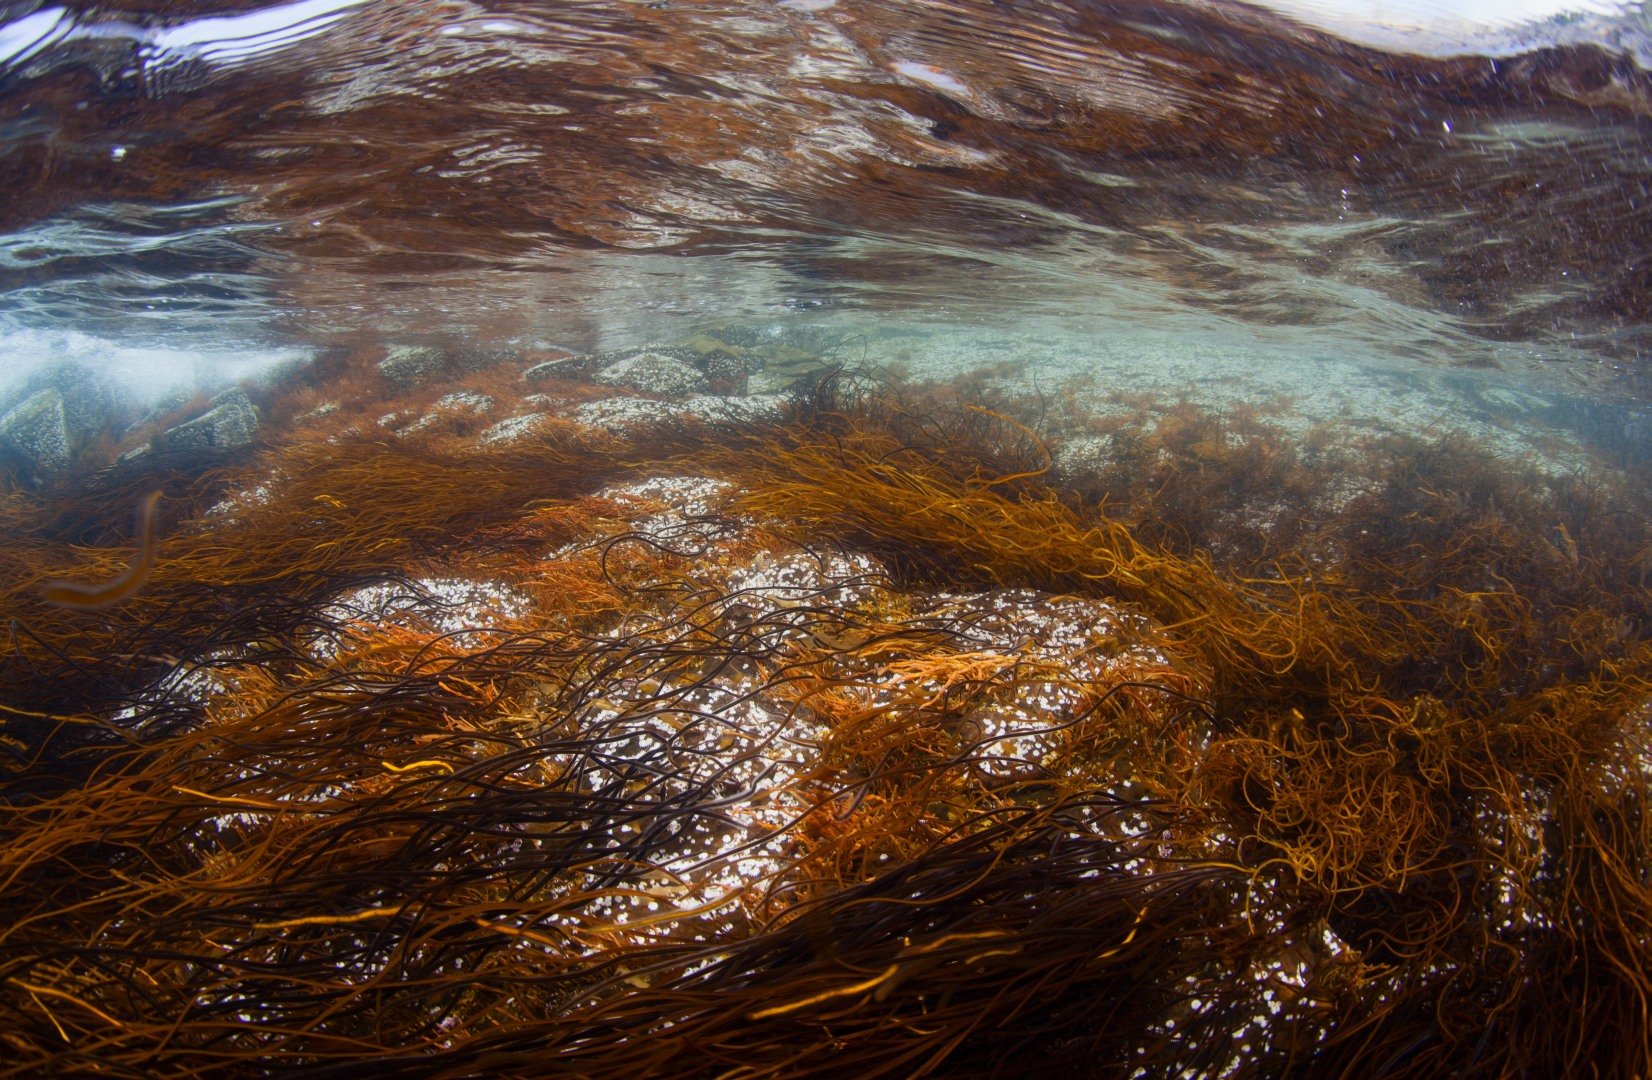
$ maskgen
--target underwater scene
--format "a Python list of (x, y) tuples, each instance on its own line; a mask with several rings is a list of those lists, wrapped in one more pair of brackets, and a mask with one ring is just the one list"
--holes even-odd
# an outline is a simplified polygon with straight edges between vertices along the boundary
[(1652, 1075), (1652, 14), (1618, 0), (0, 0), (0, 1077), (1532, 1077)]

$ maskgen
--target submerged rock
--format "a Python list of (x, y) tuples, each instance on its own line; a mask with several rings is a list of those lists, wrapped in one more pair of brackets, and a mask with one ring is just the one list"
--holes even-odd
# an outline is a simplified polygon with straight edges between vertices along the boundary
[(443, 396), (434, 403), (434, 409), (474, 416), (485, 414), (495, 407), (496, 401), (492, 396), (469, 391), (459, 391)]
[(514, 352), (507, 349), (476, 346), (458, 346), (443, 351), (444, 360), (460, 373), (473, 374), (487, 369), (513, 358)]
[(127, 426), (121, 435), (123, 441), (156, 424), (168, 416), (183, 409), (195, 395), (195, 391), (189, 388), (179, 387), (169, 392), (156, 401), (144, 414)]
[(635, 424), (657, 423), (678, 416), (680, 411), (669, 403), (650, 399), (625, 397), (601, 399), (584, 403), (572, 410), (570, 417), (580, 423), (610, 430), (621, 430)]
[(418, 346), (398, 346), (390, 349), (388, 356), (378, 364), (379, 373), (391, 387), (398, 392), (408, 390), (431, 379), (446, 368), (447, 360), (441, 350), (432, 347)]
[(705, 389), (706, 383), (704, 375), (689, 364), (660, 352), (640, 352), (610, 365), (594, 376), (596, 381), (610, 385), (628, 387), (644, 392), (668, 397)]
[(480, 445), (498, 445), (511, 443), (527, 436), (548, 422), (548, 416), (543, 413), (528, 413), (507, 418), (492, 425), (479, 434), (477, 440)]
[(575, 357), (564, 357), (536, 364), (523, 371), (521, 375), (521, 381), (532, 384), (550, 379), (568, 377), (582, 370)]
[(0, 439), (34, 483), (41, 483), (68, 469), (78, 451), (109, 428), (116, 412), (117, 398), (111, 383), (91, 368), (79, 363), (63, 362), (36, 373), (10, 394), (0, 398)]
[(71, 462), (71, 439), (64, 398), (57, 389), (47, 388), (38, 391), (0, 417), (0, 443), (17, 455), (30, 473), (32, 482), (40, 483), (66, 470)]
[(458, 391), (446, 395), (434, 402), (431, 409), (410, 424), (404, 424), (406, 417), (402, 412), (393, 413), (379, 419), (380, 425), (396, 431), (398, 435), (406, 436), (433, 429), (447, 419), (457, 418), (472, 419), (482, 416), (494, 409), (497, 401), (491, 396), (470, 391)]
[(116, 395), (111, 382), (91, 368), (76, 362), (63, 362), (39, 373), (24, 384), (23, 396), (31, 397), (44, 390), (53, 390), (59, 395), (63, 410), (65, 427), (72, 450), (105, 430), (109, 425), (116, 407)]
[(749, 422), (760, 419), (771, 420), (781, 416), (784, 399), (777, 395), (752, 395), (733, 397), (706, 395), (693, 395), (679, 401), (665, 401), (632, 397), (599, 399), (581, 404), (570, 412), (569, 417), (577, 422), (618, 432), (633, 425), (657, 423), (684, 417), (710, 421)]
[(197, 418), (169, 429), (161, 436), (165, 445), (172, 450), (228, 450), (250, 444), (258, 426), (257, 410), (243, 390), (233, 389), (213, 399), (211, 408)]

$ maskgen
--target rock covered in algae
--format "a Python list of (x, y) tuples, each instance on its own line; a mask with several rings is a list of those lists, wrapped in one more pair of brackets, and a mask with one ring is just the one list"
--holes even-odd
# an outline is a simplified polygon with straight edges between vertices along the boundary
[(32, 479), (37, 483), (64, 471), (70, 465), (70, 438), (64, 399), (56, 389), (48, 388), (35, 393), (0, 417), (0, 441), (22, 459), (34, 475)]
[[(10, 404), (15, 404), (44, 390), (55, 390), (62, 402), (67, 432), (71, 448), (78, 447), (107, 427), (117, 404), (115, 391), (109, 380), (92, 368), (77, 362), (68, 361), (53, 364), (26, 381)], [(0, 412), (8, 405), (0, 399)]]
[(0, 397), (0, 440), (20, 459), (35, 483), (58, 476), (69, 468), (77, 452), (108, 427), (116, 407), (116, 397), (109, 381), (81, 363), (66, 362), (51, 365), (28, 379), (11, 393)]
[(706, 385), (705, 378), (700, 371), (679, 359), (660, 352), (646, 351), (613, 363), (595, 375), (596, 381), (610, 385), (630, 387), (647, 393), (671, 396), (703, 390)]
[(396, 391), (405, 391), (430, 380), (439, 374), (447, 364), (442, 352), (436, 348), (422, 346), (398, 346), (390, 349), (389, 353), (378, 365), (379, 374)]
[(584, 370), (579, 357), (562, 357), (535, 364), (522, 372), (521, 381), (531, 384), (538, 383), (550, 379), (569, 377)]
[[(806, 399), (632, 396), (599, 383), (525, 395), (513, 372), (394, 399), (370, 376), (310, 392), (287, 410), (341, 402), (287, 442), (269, 397), (261, 451), (186, 490), (201, 525), (169, 530), (146, 588), (98, 623), (36, 599), (37, 581), (73, 565), (90, 582), (123, 565), (124, 545), (71, 563), (50, 544), (17, 543), (0, 567), (29, 632), (3, 660), (13, 707), (89, 712), (122, 679), (110, 717), (155, 743), (134, 768), (80, 766), (131, 750), (10, 725), (47, 749), (0, 779), (53, 811), (18, 815), (3, 898), (30, 929), (13, 935), (7, 1048), (36, 1072), (73, 1072), (78, 1053), (28, 987), (84, 999), (107, 1032), (99, 1059), (181, 1075), (223, 1067), (208, 1041), (232, 1024), (261, 1072), (357, 1054), (330, 1076), (416, 1051), (420, 1068), (537, 1076), (550, 1056), (594, 1078), (700, 1071), (709, 1046), (735, 1046), (773, 1074), (835, 1076), (847, 1066), (831, 1040), (859, 1024), (859, 1062), (934, 1059), (939, 1075), (985, 1075), (1031, 1059), (1056, 1075), (1346, 1075), (1417, 1050), (1403, 1076), (1561, 1074), (1578, 1059), (1644, 1075), (1646, 688), (1645, 489), (1547, 479), (1461, 440), (1295, 441), (1272, 418), (1141, 399), (1132, 418), (1062, 416), (1065, 451), (1034, 436), (1034, 408), (816, 384)], [(40, 536), (52, 519), (19, 499), (1, 536)], [(369, 418), (403, 434), (421, 413), (453, 421), (420, 439), (385, 439)], [(117, 475), (120, 513), (151, 481)], [(346, 1045), (320, 1018), (355, 1015)], [(178, 658), (158, 682), (149, 657)]]
[(246, 393), (238, 388), (226, 392), (213, 399), (211, 408), (199, 417), (169, 429), (163, 436), (166, 447), (176, 450), (229, 450), (250, 444), (258, 426), (257, 410)]

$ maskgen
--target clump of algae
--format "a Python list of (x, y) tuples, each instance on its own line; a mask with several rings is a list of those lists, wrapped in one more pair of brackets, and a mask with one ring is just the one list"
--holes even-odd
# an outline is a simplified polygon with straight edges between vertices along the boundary
[[(1328, 456), (1183, 408), (1066, 487), (1026, 425), (998, 411), (841, 394), (824, 380), (780, 422), (711, 431), (678, 424), (614, 435), (557, 423), (505, 452), (465, 442), (305, 438), (202, 476), (157, 464), (108, 474), (50, 504), (8, 496), (1, 594), (12, 624), (0, 887), (15, 918), (0, 940), (6, 1069), (186, 1076), (290, 1069), (397, 1074), (973, 1075), (1037, 1067), (1075, 1075), (1466, 1074), (1644, 1074), (1651, 1064), (1647, 725), (1652, 691), (1646, 490), (1623, 477), (1542, 478), (1459, 441), (1386, 440)], [(143, 492), (162, 489), (167, 512), (142, 590), (106, 612), (54, 608), (38, 591), (52, 577), (109, 577), (127, 560), (116, 523)], [(494, 589), (492, 603), (449, 626), (432, 583), (460, 577)], [(1273, 542), (1244, 513), (1284, 477), (1296, 508)], [(104, 520), (111, 530), (66, 553), (64, 523)], [(389, 582), (412, 599), (399, 610), (359, 599)]]

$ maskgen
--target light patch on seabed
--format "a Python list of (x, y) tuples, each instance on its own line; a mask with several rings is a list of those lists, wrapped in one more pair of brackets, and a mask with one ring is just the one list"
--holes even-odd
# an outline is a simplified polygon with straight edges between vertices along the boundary
[[(323, 609), (323, 619), (373, 624), (393, 622), (399, 617), (409, 616), (438, 633), (451, 635), (455, 648), (477, 647), (487, 635), (496, 633), (503, 622), (516, 619), (530, 609), (531, 599), (500, 582), (485, 582), (453, 578), (417, 578), (408, 585), (384, 583), (357, 589), (340, 597)], [(317, 657), (332, 656), (340, 643), (327, 637), (318, 637), (310, 646)]]
[(1133, 331), (1119, 324), (1108, 330), (1098, 319), (1029, 319), (1000, 326), (891, 326), (870, 353), (874, 374), (883, 366), (915, 382), (947, 382), (977, 373), (992, 390), (1029, 400), (1072, 394), (1072, 401), (1100, 416), (1139, 411), (1141, 400), (1182, 401), (1220, 413), (1237, 406), (1283, 406), (1271, 420), (1287, 432), (1300, 434), (1315, 426), (1330, 426), (1349, 433), (1435, 435), (1447, 432), (1464, 434), (1511, 458), (1528, 460), (1556, 474), (1576, 469), (1587, 460), (1587, 451), (1575, 435), (1540, 422), (1544, 412), (1581, 399), (1578, 393), (1527, 375), (1383, 359), (1344, 347), (1322, 334), (1313, 350), (1304, 342), (1270, 343), (1264, 336), (1249, 340), (1241, 333)]

